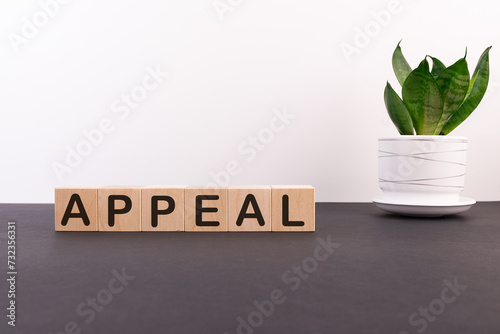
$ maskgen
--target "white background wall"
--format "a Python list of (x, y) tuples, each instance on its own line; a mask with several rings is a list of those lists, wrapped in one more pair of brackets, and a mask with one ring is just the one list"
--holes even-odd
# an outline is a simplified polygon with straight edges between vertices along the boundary
[[(398, 135), (384, 110), (383, 91), (387, 79), (398, 87), (391, 66), (391, 53), (401, 38), (403, 51), (413, 68), (427, 54), (439, 57), (447, 66), (459, 59), (468, 46), (469, 71), (473, 71), (479, 56), (487, 46), (492, 45), (490, 89), (475, 113), (452, 134), (469, 136), (469, 163), (465, 195), (480, 200), (500, 200), (500, 48), (498, 15), (500, 4), (492, 0), (460, 1), (395, 1), (271, 0), (217, 0), (219, 13), (211, 0), (169, 1), (145, 0), (96, 1), (66, 0), (56, 8), (53, 0), (1, 0), (0, 5), (0, 147), (0, 202), (53, 202), (53, 188), (62, 185), (91, 184), (205, 184), (214, 180), (210, 174), (225, 170), (228, 163), (232, 169), (231, 184), (312, 184), (317, 188), (317, 201), (368, 201), (379, 194), (377, 182), (377, 137)], [(53, 167), (54, 163), (67, 166), (68, 149), (87, 148), (83, 131), (96, 128), (107, 118), (113, 127), (80, 161), (71, 160), (73, 166), (58, 178)], [(152, 80), (147, 81), (151, 90), (132, 110), (122, 100), (124, 94), (141, 97), (143, 79), (155, 68), (170, 74), (156, 86)], [(295, 117), (270, 138), (269, 127), (277, 110), (291, 114)], [(260, 134), (266, 142), (251, 154), (249, 137)], [(341, 50), (342, 42), (357, 47), (357, 52), (348, 57)], [(367, 40), (362, 40), (358, 29), (371, 32)], [(44, 3), (53, 3), (46, 6), (52, 17), (42, 13)], [(395, 6), (390, 17), (384, 15), (391, 7)], [(39, 26), (30, 28), (26, 20)], [(380, 13), (378, 24), (373, 13)]]

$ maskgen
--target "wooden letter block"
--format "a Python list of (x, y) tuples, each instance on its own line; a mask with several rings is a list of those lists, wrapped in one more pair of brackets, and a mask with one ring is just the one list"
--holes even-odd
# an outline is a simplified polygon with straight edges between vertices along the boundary
[(315, 201), (314, 188), (311, 186), (272, 186), (272, 231), (287, 232), (298, 232), (315, 231)]
[(99, 231), (115, 231), (119, 232), (130, 231), (141, 231), (141, 187), (119, 186), (115, 187), (111, 186), (98, 189), (98, 211)]
[(98, 231), (98, 225), (97, 214), (98, 210), (97, 203), (97, 188), (87, 187), (60, 187), (55, 189), (55, 231)]
[(185, 232), (228, 232), (227, 215), (227, 188), (217, 187), (185, 187)]
[(271, 186), (232, 186), (228, 188), (228, 230), (231, 232), (256, 232), (271, 231)]
[(143, 231), (184, 231), (184, 187), (180, 186), (148, 186), (142, 188), (142, 198), (141, 202), (142, 216), (141, 226)]

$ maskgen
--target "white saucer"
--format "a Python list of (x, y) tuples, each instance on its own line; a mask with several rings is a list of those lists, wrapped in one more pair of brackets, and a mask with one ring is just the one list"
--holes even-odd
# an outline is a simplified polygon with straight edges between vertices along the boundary
[(442, 216), (462, 213), (470, 209), (476, 202), (474, 199), (468, 198), (460, 198), (458, 202), (450, 204), (421, 204), (417, 205), (413, 204), (398, 203), (393, 201), (389, 201), (382, 198), (374, 198), (373, 201), (377, 207), (384, 211), (407, 216), (424, 217), (438, 217)]

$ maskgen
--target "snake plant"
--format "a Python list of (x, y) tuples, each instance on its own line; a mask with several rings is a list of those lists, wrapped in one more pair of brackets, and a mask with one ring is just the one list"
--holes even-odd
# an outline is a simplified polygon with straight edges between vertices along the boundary
[[(385, 88), (384, 95), (385, 105), (391, 119), (401, 135), (447, 135), (465, 120), (476, 108), (482, 99), (486, 91), (489, 79), (489, 47), (483, 52), (471, 77), (470, 77), (466, 59), (467, 51), (464, 57), (448, 67), (435, 57), (427, 56), (420, 63), (418, 67), (413, 70), (404, 58), (399, 42), (392, 56), (392, 65), (396, 76), (402, 88), (402, 98), (397, 94), (388, 82)], [(430, 68), (428, 59), (432, 60), (432, 68)]]

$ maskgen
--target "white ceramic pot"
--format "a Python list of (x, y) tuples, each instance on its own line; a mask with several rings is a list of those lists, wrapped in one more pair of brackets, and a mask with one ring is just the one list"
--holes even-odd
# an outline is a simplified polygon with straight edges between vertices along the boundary
[(454, 136), (439, 136), (409, 135), (408, 136), (388, 137), (379, 138), (379, 150), (378, 154), (379, 168), (379, 185), (383, 192), (383, 199), (390, 202), (414, 205), (427, 205), (431, 203), (435, 205), (447, 205), (459, 202), (459, 196), (464, 187), (466, 164), (467, 138)]

